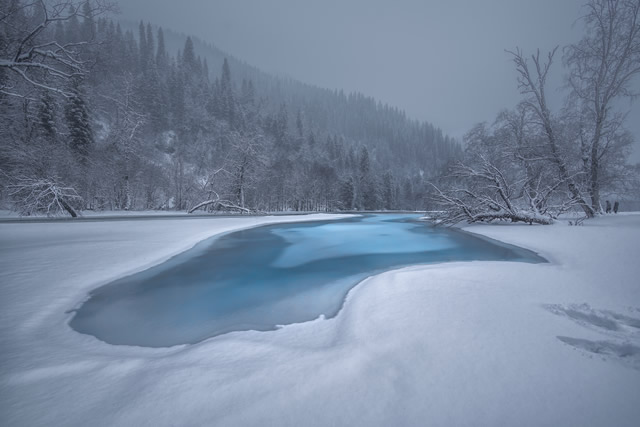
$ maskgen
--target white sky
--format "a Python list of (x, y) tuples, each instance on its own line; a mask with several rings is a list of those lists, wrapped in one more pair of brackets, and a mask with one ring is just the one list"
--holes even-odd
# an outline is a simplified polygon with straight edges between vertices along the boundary
[[(361, 92), (405, 110), (411, 117), (429, 121), (454, 137), (460, 137), (477, 122), (492, 121), (501, 109), (514, 106), (520, 98), (513, 66), (504, 50), (519, 47), (530, 53), (538, 48), (545, 51), (577, 40), (581, 33), (581, 24), (577, 22), (584, 0), (311, 0), (120, 0), (122, 15), (126, 19), (146, 21), (202, 38), (235, 56), (269, 72), (286, 75), (319, 86)], [(636, 137), (635, 161), (640, 159), (640, 102), (636, 102), (627, 124)], [(558, 90), (562, 86), (561, 55), (558, 55), (551, 89)]]

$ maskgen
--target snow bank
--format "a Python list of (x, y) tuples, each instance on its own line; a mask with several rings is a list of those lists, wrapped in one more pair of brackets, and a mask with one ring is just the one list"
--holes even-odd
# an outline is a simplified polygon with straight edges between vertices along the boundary
[(336, 318), (286, 326), (274, 332), (233, 332), (192, 346), (155, 349), (109, 345), (71, 330), (66, 323), (71, 315), (63, 313), (84, 299), (88, 289), (155, 264), (215, 233), (258, 224), (303, 218), (235, 218), (32, 224), (0, 224), (0, 425), (156, 425), (298, 425), (533, 425), (635, 426), (639, 418), (640, 274), (640, 215), (598, 217), (579, 228), (560, 224), (549, 226), (472, 226), (467, 230), (537, 251), (550, 260), (549, 264), (474, 262), (412, 267), (374, 276), (352, 290), (343, 309)]

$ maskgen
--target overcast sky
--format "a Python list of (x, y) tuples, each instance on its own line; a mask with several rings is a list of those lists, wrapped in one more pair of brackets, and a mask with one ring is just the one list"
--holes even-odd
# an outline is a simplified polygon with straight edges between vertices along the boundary
[[(129, 20), (143, 20), (202, 38), (235, 56), (266, 71), (288, 76), (326, 88), (359, 91), (405, 110), (410, 117), (429, 121), (458, 139), (475, 123), (492, 120), (501, 109), (514, 106), (520, 98), (513, 66), (504, 50), (519, 47), (530, 53), (539, 48), (544, 51), (576, 41), (583, 31), (578, 21), (583, 0), (252, 0), (120, 0), (122, 17)], [(635, 103), (628, 125), (636, 137), (636, 147), (640, 146), (640, 102)], [(561, 55), (558, 55), (550, 89), (558, 91), (563, 84)], [(634, 159), (640, 161), (640, 149), (635, 148)], [(556, 102), (561, 95), (556, 91)]]

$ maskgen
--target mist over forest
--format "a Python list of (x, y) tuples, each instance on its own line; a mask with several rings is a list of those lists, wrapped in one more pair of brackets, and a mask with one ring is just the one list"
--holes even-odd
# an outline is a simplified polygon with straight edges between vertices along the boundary
[[(39, 5), (4, 1), (16, 25), (4, 26), (3, 58), (10, 53), (41, 55), (32, 49), (37, 46), (55, 49), (55, 57), (41, 56), (48, 69), (30, 69), (21, 74), (2, 67), (2, 119), (3, 141), (0, 163), (3, 178), (2, 203), (26, 215), (87, 210), (190, 210), (204, 202), (203, 209), (234, 211), (308, 211), (398, 209), (425, 209), (426, 180), (438, 174), (446, 164), (461, 155), (460, 145), (431, 124), (408, 119), (402, 111), (361, 94), (333, 91), (266, 74), (199, 40), (182, 36), (141, 21), (135, 30), (107, 14), (103, 3), (79, 2), (45, 11)], [(30, 39), (30, 31), (45, 21), (45, 27)], [(48, 196), (35, 196), (33, 192), (56, 192)]]
[[(469, 130), (461, 142), (447, 136), (434, 124), (411, 119), (400, 109), (360, 93), (325, 89), (262, 71), (215, 47), (215, 41), (204, 41), (141, 21), (134, 24), (116, 13), (116, 4), (104, 0), (51, 2), (2, 0), (0, 43), (0, 178), (0, 207), (28, 215), (80, 215), (82, 211), (157, 210), (228, 212), (430, 210), (442, 213), (444, 222), (502, 220), (549, 223), (566, 211), (579, 211), (590, 217), (606, 209), (605, 199), (637, 200), (638, 166), (628, 162), (635, 138), (627, 129), (628, 115), (617, 106), (637, 93), (638, 54), (637, 7), (633, 2), (622, 3), (614, 10), (602, 8), (602, 2), (591, 2), (583, 21), (585, 33), (578, 43), (548, 52), (508, 51), (523, 99), (516, 106), (501, 112), (492, 123), (481, 123)], [(561, 109), (553, 112), (548, 104), (547, 76), (552, 67), (562, 67), (570, 91)], [(594, 24), (605, 19), (613, 24), (608, 31)], [(609, 40), (603, 51), (600, 41)]]

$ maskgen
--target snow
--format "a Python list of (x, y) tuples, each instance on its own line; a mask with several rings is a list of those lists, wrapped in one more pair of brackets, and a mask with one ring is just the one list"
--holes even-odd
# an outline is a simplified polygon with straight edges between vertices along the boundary
[[(166, 210), (132, 210), (128, 211), (122, 210), (84, 210), (79, 212), (80, 217), (95, 219), (117, 217), (138, 217), (161, 216), (191, 217), (203, 214), (201, 211), (194, 214), (189, 214), (184, 211)], [(8, 210), (0, 210), (0, 220), (5, 219), (19, 219), (25, 221), (29, 221), (47, 219), (47, 215), (20, 216), (19, 212)], [(71, 218), (67, 213), (61, 212), (57, 215), (50, 216), (50, 219), (63, 219), (70, 220)], [(208, 214), (212, 216), (216, 215)]]
[(215, 233), (272, 222), (312, 219), (317, 217), (275, 217), (0, 224), (0, 425), (128, 426), (201, 425), (257, 426), (342, 425), (382, 426), (395, 425), (530, 425), (635, 426), (640, 418), (640, 284), (640, 215), (612, 215), (585, 222), (584, 226), (483, 225), (468, 227), (469, 231), (538, 251), (551, 263), (466, 262), (404, 268), (367, 279), (351, 291), (342, 311), (335, 318), (290, 325), (268, 332), (238, 332), (216, 337), (196, 345), (157, 349), (109, 345), (69, 329), (65, 311), (77, 305), (91, 288), (158, 263)]

